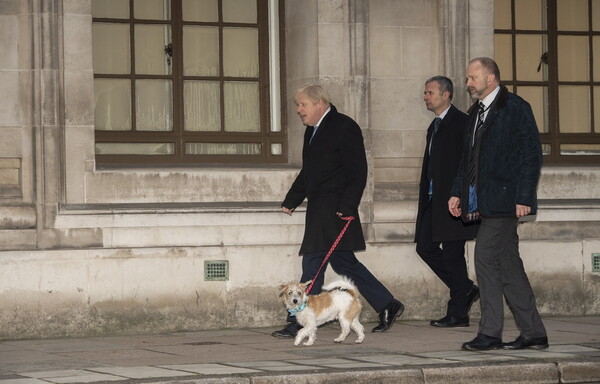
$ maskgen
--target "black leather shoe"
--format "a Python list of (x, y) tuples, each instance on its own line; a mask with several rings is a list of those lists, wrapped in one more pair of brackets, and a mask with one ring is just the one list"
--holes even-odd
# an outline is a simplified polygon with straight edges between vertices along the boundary
[(374, 332), (382, 332), (386, 331), (391, 328), (395, 321), (397, 317), (401, 316), (405, 308), (405, 306), (398, 300), (394, 299), (391, 304), (379, 313), (379, 324), (371, 330)]
[(475, 285), (473, 285), (467, 294), (467, 315), (470, 310), (472, 306), (480, 297), (479, 288)]
[(448, 315), (438, 320), (432, 320), (430, 323), (431, 326), (438, 327), (469, 327), (469, 317), (460, 318)]
[(462, 345), (462, 350), (477, 351), (481, 351), (497, 349), (503, 348), (503, 344), (500, 338), (491, 337), (484, 334), (479, 333), (476, 338), (469, 342), (467, 342)]
[(544, 349), (548, 348), (548, 337), (531, 338), (527, 338), (520, 335), (515, 341), (503, 344), (503, 348), (507, 350), (532, 349)]
[(293, 322), (295, 323), (291, 323), (286, 327), (280, 330), (274, 331), (271, 335), (278, 338), (295, 338), (298, 332), (302, 327), (297, 323)]

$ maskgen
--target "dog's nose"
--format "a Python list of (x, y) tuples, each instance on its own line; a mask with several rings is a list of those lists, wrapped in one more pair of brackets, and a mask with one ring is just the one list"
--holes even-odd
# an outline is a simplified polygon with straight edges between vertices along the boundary
[(297, 299), (293, 299), (293, 303), (295, 304), (299, 301)]

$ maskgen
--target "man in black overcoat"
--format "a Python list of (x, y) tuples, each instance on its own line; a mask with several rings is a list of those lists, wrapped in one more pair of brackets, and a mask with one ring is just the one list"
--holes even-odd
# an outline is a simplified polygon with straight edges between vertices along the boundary
[(415, 233), (416, 250), (419, 255), (450, 290), (450, 295), (445, 316), (437, 320), (431, 320), (430, 325), (438, 327), (469, 327), (469, 318), (468, 314), (472, 304), (479, 298), (479, 288), (469, 279), (464, 255), (465, 241), (475, 238), (478, 227), (477, 223), (464, 224), (460, 218), (453, 217), (448, 211), (447, 204), (455, 175), (460, 164), (468, 116), (451, 104), (453, 93), (453, 83), (448, 77), (436, 76), (427, 80), (425, 84), (424, 99), (427, 109), (433, 112), (435, 116), (427, 131), (427, 137), (420, 181), (419, 204)]
[[(338, 112), (323, 87), (315, 83), (301, 88), (296, 92), (297, 113), (306, 127), (303, 150), (303, 166), (282, 203), (282, 211), (289, 215), (307, 198), (305, 234), (299, 252), (302, 256), (302, 272), (301, 282), (316, 280), (309, 294), (319, 294), (324, 282), (324, 270), (314, 279), (317, 272), (327, 253), (347, 222), (341, 218), (354, 217), (343, 237), (330, 257), (329, 263), (335, 272), (351, 279), (367, 302), (379, 313), (379, 324), (371, 331), (380, 332), (388, 330), (393, 324), (396, 318), (402, 314), (404, 307), (371, 273), (355, 256), (354, 252), (366, 249), (358, 209), (367, 179), (367, 164), (361, 128), (349, 117)], [(293, 316), (288, 315), (289, 326), (273, 333), (275, 337), (294, 337), (300, 327)]]
[[(519, 252), (519, 238), (517, 228), (520, 218), (537, 212), (537, 189), (542, 163), (542, 151), (539, 133), (531, 107), (527, 101), (512, 93), (500, 83), (500, 71), (495, 61), (487, 57), (472, 59), (467, 68), (467, 87), (471, 95), (476, 101), (470, 108), (468, 129), (463, 148), (463, 159), (452, 187), (448, 208), (454, 217), (480, 217), (481, 222), (475, 246), (475, 268), (480, 290), (481, 317), (477, 336), (472, 340), (463, 344), (461, 349), (478, 351), (502, 348), (511, 350), (518, 349), (543, 349), (548, 347), (547, 333), (537, 308), (536, 300)], [(502, 338), (504, 327), (504, 300), (508, 304), (520, 334), (515, 341), (503, 343)]]

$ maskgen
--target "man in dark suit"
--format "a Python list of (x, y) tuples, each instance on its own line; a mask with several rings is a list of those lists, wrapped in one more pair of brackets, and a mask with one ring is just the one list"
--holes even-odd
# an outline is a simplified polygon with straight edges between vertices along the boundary
[[(336, 273), (349, 277), (356, 285), (364, 298), (379, 314), (380, 323), (371, 331), (380, 332), (388, 330), (404, 309), (404, 305), (389, 292), (354, 255), (354, 251), (365, 250), (365, 242), (358, 213), (358, 209), (367, 179), (367, 164), (361, 128), (351, 118), (338, 112), (324, 89), (320, 85), (312, 84), (300, 88), (296, 93), (297, 112), (306, 128), (303, 150), (303, 166), (282, 203), (282, 211), (289, 215), (307, 198), (305, 234), (299, 252), (303, 257), (301, 283), (314, 278), (327, 253), (346, 223), (342, 218), (352, 216), (356, 219), (351, 221), (347, 231), (330, 257), (329, 264)], [(273, 333), (274, 337), (294, 337), (300, 327), (293, 316), (288, 315), (289, 326)], [(324, 282), (324, 270), (316, 279), (309, 293), (316, 294), (320, 292)]]
[(435, 118), (427, 130), (427, 143), (424, 155), (420, 182), (419, 203), (415, 234), (416, 250), (419, 255), (450, 290), (450, 299), (447, 305), (446, 315), (440, 319), (431, 321), (429, 325), (437, 327), (469, 327), (469, 311), (472, 305), (479, 297), (479, 288), (469, 279), (464, 254), (465, 241), (475, 238), (478, 227), (477, 223), (464, 224), (461, 220), (450, 215), (447, 209), (447, 203), (454, 178), (461, 159), (464, 136), (466, 131), (468, 116), (451, 104), (453, 93), (453, 83), (448, 77), (436, 76), (427, 80), (425, 84), (424, 99), (427, 109), (435, 114)]
[[(547, 334), (537, 309), (535, 297), (519, 254), (517, 226), (520, 218), (537, 212), (537, 188), (542, 162), (542, 152), (539, 134), (530, 105), (520, 97), (509, 92), (506, 87), (500, 85), (500, 72), (494, 60), (486, 57), (472, 59), (467, 69), (467, 87), (472, 97), (477, 100), (470, 109), (468, 133), (465, 137), (462, 164), (453, 185), (448, 205), (451, 214), (456, 217), (463, 216), (467, 220), (480, 217), (481, 223), (475, 246), (475, 267), (481, 295), (481, 318), (476, 338), (461, 345), (464, 350), (517, 349), (542, 349), (548, 347)], [(504, 312), (503, 297), (508, 304), (520, 333), (515, 341), (502, 344)]]

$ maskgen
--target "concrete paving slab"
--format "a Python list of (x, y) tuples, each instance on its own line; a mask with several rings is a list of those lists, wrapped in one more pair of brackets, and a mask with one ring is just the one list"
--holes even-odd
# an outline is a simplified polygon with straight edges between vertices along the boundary
[(416, 355), (419, 356), (431, 358), (443, 359), (447, 361), (461, 362), (469, 362), (480, 361), (495, 362), (506, 361), (523, 360), (518, 357), (495, 354), (490, 353), (490, 354), (477, 353), (458, 351), (444, 351), (442, 352), (437, 352), (421, 353)]
[(263, 372), (260, 370), (252, 369), (228, 366), (229, 365), (215, 364), (186, 364), (184, 365), (169, 365), (161, 366), (162, 368), (169, 369), (177, 370), (194, 373), (205, 375), (229, 375), (250, 373), (254, 373)]
[(90, 383), (106, 381), (120, 381), (126, 379), (125, 377), (99, 373), (83, 370), (59, 370), (55, 371), (35, 372), (28, 373), (24, 373), (23, 376), (27, 376), (48, 382), (64, 384), (71, 383)]
[(190, 376), (194, 373), (179, 371), (181, 370), (170, 369), (148, 366), (139, 366), (135, 367), (100, 367), (92, 369), (95, 372), (104, 373), (123, 377), (131, 379), (140, 379), (156, 378), (177, 377)]
[(365, 361), (378, 362), (396, 366), (411, 365), (427, 365), (452, 364), (456, 362), (450, 361), (441, 359), (421, 357), (420, 356), (402, 355), (376, 355), (372, 356), (354, 356), (353, 359)]
[(291, 363), (284, 361), (253, 361), (255, 362), (239, 363), (230, 363), (231, 365), (241, 367), (265, 371), (283, 372), (306, 371), (318, 370), (323, 368), (315, 366), (296, 364)]

